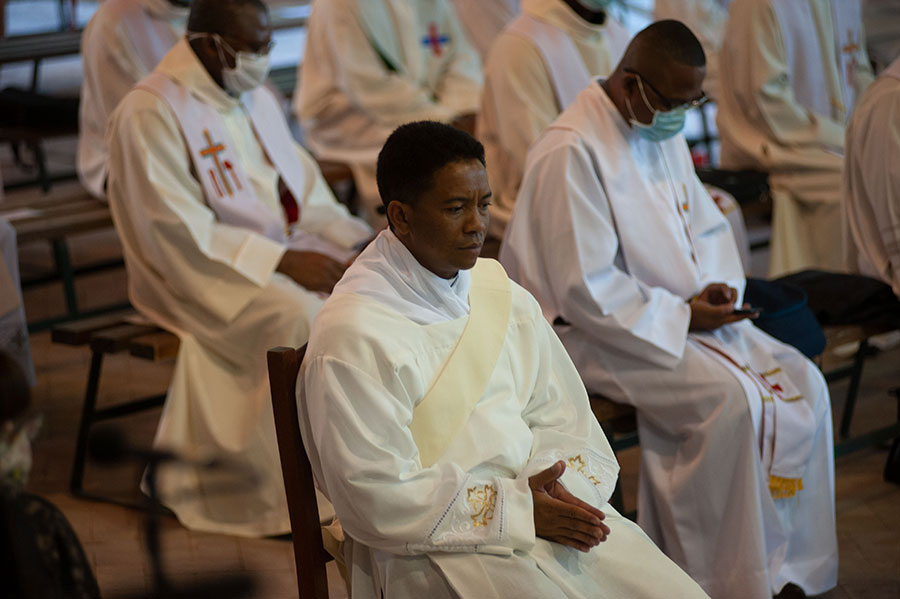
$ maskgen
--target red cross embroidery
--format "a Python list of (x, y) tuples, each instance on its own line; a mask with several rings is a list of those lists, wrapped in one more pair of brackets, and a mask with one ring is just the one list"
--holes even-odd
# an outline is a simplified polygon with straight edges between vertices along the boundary
[(440, 56), (442, 52), (441, 44), (446, 44), (450, 39), (445, 35), (440, 34), (436, 23), (433, 22), (429, 24), (429, 34), (422, 39), (422, 45), (431, 46), (433, 54), (436, 56)]

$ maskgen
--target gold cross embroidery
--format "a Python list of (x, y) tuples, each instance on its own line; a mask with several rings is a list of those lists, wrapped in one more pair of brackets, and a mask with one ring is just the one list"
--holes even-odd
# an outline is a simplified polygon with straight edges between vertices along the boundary
[(472, 510), (471, 518), (475, 527), (487, 526), (493, 517), (496, 503), (497, 493), (493, 485), (489, 484), (480, 487), (472, 487), (467, 490), (467, 500)]

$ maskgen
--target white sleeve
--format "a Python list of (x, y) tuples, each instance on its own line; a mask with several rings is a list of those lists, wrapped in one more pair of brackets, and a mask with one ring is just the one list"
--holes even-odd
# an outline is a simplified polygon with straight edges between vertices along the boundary
[(134, 90), (112, 116), (107, 140), (110, 151), (110, 167), (108, 195), (117, 229), (124, 242), (134, 248), (146, 267), (158, 273), (173, 295), (193, 303), (198, 303), (225, 322), (229, 321), (265, 287), (285, 251), (284, 246), (250, 230), (221, 223), (205, 202), (201, 185), (191, 173), (191, 159), (175, 118), (163, 100), (144, 90)]
[[(589, 335), (601, 346), (631, 355), (642, 362), (671, 369), (680, 360), (686, 343), (691, 310), (683, 299), (662, 287), (650, 287), (628, 273), (619, 259), (619, 245), (617, 233), (606, 193), (589, 151), (581, 145), (568, 145), (557, 147), (529, 163), (520, 195), (528, 194), (531, 213), (515, 217), (518, 240), (511, 239), (509, 245), (519, 253), (527, 253), (529, 247), (540, 248), (535, 267), (529, 278), (541, 288), (558, 313), (550, 316), (560, 316), (577, 329)], [(526, 239), (525, 228), (518, 225), (524, 220), (533, 239)]]
[(480, 552), (510, 555), (513, 550), (529, 551), (535, 542), (531, 492), (526, 479), (512, 479), (500, 476), (474, 477), (455, 464), (439, 462), (423, 470), (418, 459), (418, 451), (408, 426), (412, 416), (412, 400), (386, 388), (380, 380), (358, 367), (333, 357), (319, 356), (305, 361), (298, 393), (306, 447), (321, 489), (331, 501), (345, 531), (354, 539), (368, 546), (399, 554), (414, 554), (432, 552)]
[(565, 462), (566, 470), (561, 478), (562, 484), (575, 496), (599, 509), (605, 505), (613, 493), (618, 476), (619, 466), (604, 434), (591, 410), (585, 388), (575, 367), (555, 333), (547, 322), (540, 318), (540, 371), (537, 377), (538, 383), (530, 400), (523, 411), (523, 417), (532, 431), (533, 439), (531, 457), (518, 478), (525, 479), (549, 467), (560, 460)]

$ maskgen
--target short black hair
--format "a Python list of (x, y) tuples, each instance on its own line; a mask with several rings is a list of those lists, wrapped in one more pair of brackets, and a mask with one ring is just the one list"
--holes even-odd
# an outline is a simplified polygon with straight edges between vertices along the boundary
[(263, 12), (268, 13), (268, 6), (261, 0), (193, 0), (188, 20), (187, 31), (194, 33), (216, 33), (222, 35), (227, 35), (234, 29), (235, 21), (234, 14), (242, 7), (248, 5), (254, 7)]
[(485, 166), (485, 154), (483, 145), (467, 133), (450, 125), (432, 121), (419, 121), (401, 125), (388, 138), (378, 156), (376, 177), (379, 192), (385, 209), (392, 200), (413, 205), (419, 197), (431, 188), (434, 174), (444, 166), (453, 162), (476, 160)]
[(692, 67), (702, 67), (706, 65), (706, 56), (701, 44), (692, 31), (682, 22), (675, 20), (662, 20), (653, 23), (638, 33), (632, 41), (632, 45), (647, 45), (676, 63)]

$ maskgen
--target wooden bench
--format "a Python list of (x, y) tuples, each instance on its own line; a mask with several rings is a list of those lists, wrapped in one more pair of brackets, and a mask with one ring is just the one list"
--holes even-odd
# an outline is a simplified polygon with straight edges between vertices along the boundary
[(164, 403), (166, 395), (161, 394), (129, 401), (98, 409), (96, 405), (104, 356), (116, 353), (127, 352), (136, 357), (158, 362), (174, 359), (178, 354), (179, 341), (176, 336), (154, 325), (132, 310), (101, 316), (54, 327), (50, 336), (53, 342), (73, 346), (88, 346), (91, 352), (91, 361), (79, 427), (70, 480), (70, 491), (76, 495), (106, 500), (102, 497), (90, 496), (83, 492), (83, 476), (90, 429), (97, 422), (128, 415), (159, 407)]
[[(826, 342), (825, 355), (842, 345), (859, 342), (859, 346), (854, 355), (850, 364), (824, 371), (825, 380), (829, 383), (846, 378), (850, 379), (838, 431), (838, 441), (835, 445), (835, 456), (841, 456), (874, 445), (879, 444), (900, 436), (900, 394), (894, 395), (898, 405), (898, 417), (897, 421), (875, 430), (854, 437), (850, 437), (850, 429), (862, 378), (865, 360), (872, 350), (868, 340), (873, 336), (889, 332), (891, 328), (877, 328), (852, 325), (824, 327)], [(894, 394), (893, 389), (889, 393)]]
[(124, 263), (120, 257), (77, 267), (72, 266), (67, 240), (69, 236), (113, 227), (110, 211), (107, 204), (91, 196), (79, 186), (77, 190), (55, 192), (51, 195), (6, 202), (0, 206), (0, 215), (7, 218), (16, 231), (18, 245), (44, 241), (51, 244), (54, 266), (53, 272), (22, 280), (23, 289), (58, 281), (62, 282), (67, 311), (65, 315), (31, 323), (29, 328), (32, 332), (46, 329), (58, 323), (126, 308), (129, 304), (123, 303), (85, 312), (79, 308), (75, 288), (75, 276), (122, 267)]

